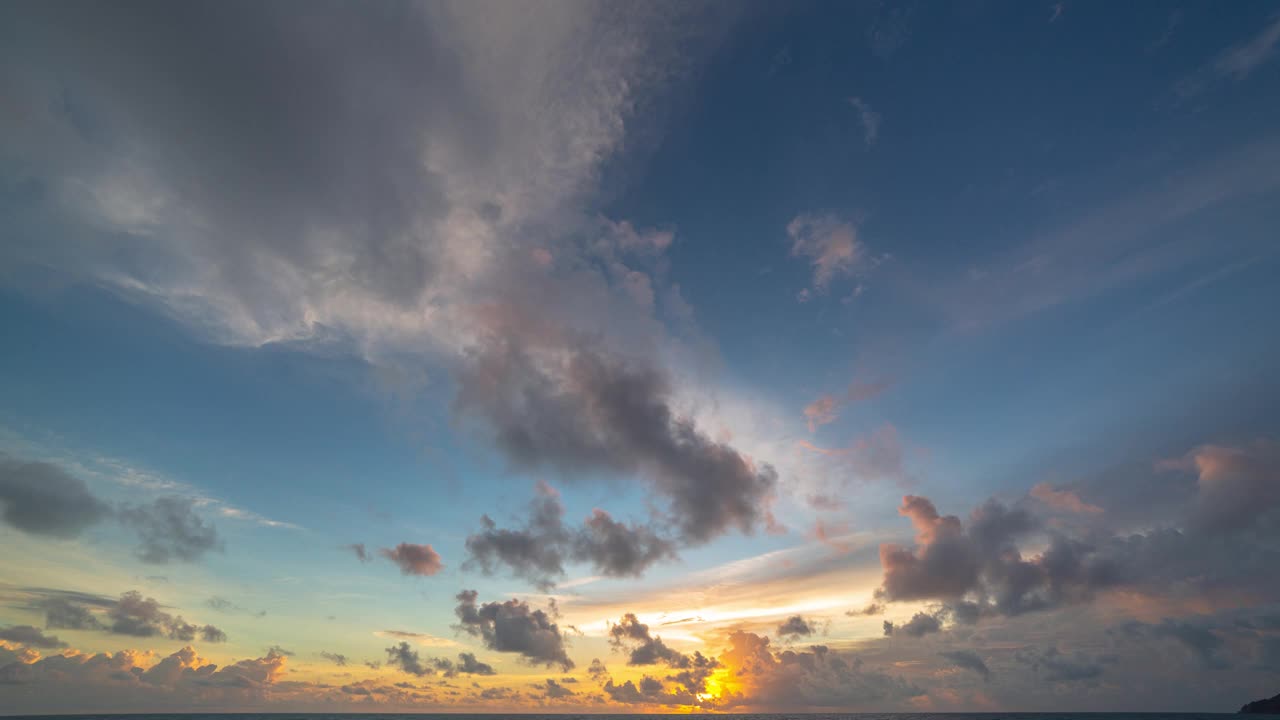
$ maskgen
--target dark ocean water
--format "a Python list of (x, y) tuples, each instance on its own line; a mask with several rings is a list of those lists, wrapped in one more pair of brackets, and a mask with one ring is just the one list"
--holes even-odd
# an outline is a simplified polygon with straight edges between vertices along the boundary
[(25, 718), (60, 718), (68, 720), (92, 720), (103, 718), (114, 720), (419, 720), (548, 720), (637, 720), (658, 719), (685, 720), (692, 718), (743, 720), (1152, 720), (1158, 718), (1169, 718), (1179, 720), (1220, 720), (1224, 718), (1280, 718), (1280, 715), (1242, 715), (1222, 713), (978, 713), (857, 713), (807, 714), (803, 713), (690, 715), (686, 714), (526, 714), (504, 713), (475, 714), (447, 713), (413, 714), (370, 714), (256, 713), (228, 714), (144, 714), (131, 715), (117, 714), (38, 716), (7, 716), (6, 720)]

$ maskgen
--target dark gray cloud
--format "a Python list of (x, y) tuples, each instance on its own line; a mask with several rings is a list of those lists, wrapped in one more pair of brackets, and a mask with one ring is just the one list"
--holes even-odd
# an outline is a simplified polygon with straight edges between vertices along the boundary
[(459, 620), (458, 628), (473, 636), (481, 638), (487, 648), (495, 651), (517, 653), (530, 664), (551, 666), (556, 665), (567, 671), (575, 666), (573, 661), (568, 657), (563, 636), (552, 615), (543, 610), (531, 608), (527, 603), (514, 599), (502, 603), (492, 602), (477, 605), (477, 593), (473, 590), (464, 590), (457, 595), (458, 604), (454, 611)]
[(1205, 669), (1227, 669), (1233, 665), (1225, 656), (1225, 641), (1215, 630), (1203, 623), (1170, 619), (1166, 619), (1158, 624), (1149, 624), (1137, 621), (1129, 621), (1118, 628), (1119, 636), (1130, 640), (1147, 641), (1154, 639), (1170, 640), (1183, 649), (1188, 657)]
[(440, 557), (431, 545), (423, 545), (408, 543), (400, 543), (394, 549), (384, 548), (379, 550), (380, 555), (396, 564), (404, 575), (431, 576), (441, 571), (444, 567)]
[[(990, 500), (972, 513), (967, 524), (954, 516), (941, 516), (927, 498), (907, 496), (899, 512), (910, 517), (918, 532), (914, 549), (888, 543), (879, 548), (884, 577), (877, 596), (883, 600), (937, 600), (956, 623), (972, 624), (985, 614), (1010, 616), (1090, 601), (1101, 591), (1123, 588), (1149, 594), (1199, 596), (1230, 589), (1246, 591), (1267, 599), (1280, 598), (1280, 579), (1266, 569), (1280, 560), (1280, 526), (1258, 525), (1228, 533), (1158, 527), (1141, 533), (1113, 534), (1097, 527), (1074, 537), (1061, 530), (1039, 527), (1027, 513)], [(1047, 548), (1039, 555), (1024, 558), (1017, 543), (1033, 536), (1047, 539)]]
[(908, 622), (898, 625), (886, 620), (883, 624), (884, 635), (904, 634), (908, 636), (918, 638), (931, 633), (939, 632), (942, 628), (941, 620), (939, 615), (922, 612), (917, 612)]
[(572, 696), (576, 694), (571, 689), (564, 687), (554, 679), (548, 677), (541, 687), (544, 691), (545, 695), (548, 699), (559, 699)]
[(597, 658), (593, 658), (588, 670), (588, 674), (593, 680), (598, 681), (609, 677), (609, 673), (605, 664)]
[(884, 603), (872, 602), (860, 610), (850, 610), (845, 612), (845, 615), (850, 617), (861, 616), (873, 616), (882, 614), (884, 611)]
[(0, 519), (10, 526), (27, 533), (62, 538), (76, 537), (87, 528), (109, 516), (111, 508), (90, 493), (84, 481), (69, 474), (56, 465), (40, 462), (26, 462), (0, 455)]
[[(193, 641), (198, 637), (205, 642), (225, 642), (227, 637), (224, 631), (214, 625), (190, 623), (181, 616), (175, 616), (164, 610), (157, 600), (144, 596), (137, 591), (125, 592), (116, 601), (102, 596), (33, 589), (43, 595), (37, 606), (46, 613), (46, 628), (56, 628), (80, 630), (100, 630), (115, 634), (143, 637), (161, 636), (184, 642)], [(103, 612), (104, 617), (100, 617), (89, 608), (96, 608)]]
[(362, 543), (356, 543), (346, 546), (357, 558), (360, 562), (364, 563), (371, 562), (373, 559), (372, 555), (367, 551), (366, 546)]
[(797, 615), (790, 617), (778, 627), (777, 633), (780, 637), (793, 636), (807, 636), (812, 635), (815, 631), (809, 622), (805, 620), (802, 616)]
[(717, 666), (716, 661), (703, 655), (697, 651), (690, 655), (679, 652), (666, 645), (660, 637), (651, 634), (648, 625), (640, 622), (634, 613), (625, 613), (618, 623), (611, 623), (609, 629), (609, 642), (617, 649), (628, 651), (628, 665), (637, 666), (651, 665), (662, 663), (674, 669), (686, 670), (699, 668), (712, 669)]
[(495, 340), (474, 356), (461, 374), (455, 406), (459, 412), (482, 417), (492, 429), (495, 443), (515, 465), (532, 468), (554, 468), (572, 476), (592, 473), (641, 474), (667, 503), (666, 511), (679, 541), (692, 545), (704, 543), (733, 529), (749, 533), (765, 522), (778, 476), (771, 466), (754, 463), (731, 446), (710, 439), (689, 421), (678, 419), (671, 408), (671, 385), (661, 371), (628, 361), (584, 343), (567, 347), (568, 359), (559, 367), (547, 368), (514, 342)]
[(1093, 683), (1103, 674), (1104, 670), (1102, 659), (1089, 656), (1077, 650), (1069, 656), (1060, 652), (1056, 646), (1052, 646), (1042, 651), (1027, 650), (1019, 652), (1015, 657), (1021, 662), (1028, 665), (1046, 682), (1063, 683)]
[(0, 639), (30, 647), (48, 649), (67, 647), (67, 644), (55, 636), (45, 634), (35, 627), (22, 625), (0, 628)]
[(428, 661), (424, 662), (417, 651), (413, 650), (409, 644), (404, 641), (385, 649), (388, 656), (387, 665), (400, 668), (404, 672), (418, 676), (434, 675), (437, 669)]
[(674, 544), (660, 537), (652, 528), (615, 521), (607, 512), (596, 508), (576, 532), (563, 523), (564, 510), (556, 491), (544, 483), (539, 483), (529, 507), (524, 527), (516, 530), (500, 528), (487, 515), (481, 518), (482, 529), (467, 538), (468, 561), (463, 567), (479, 569), (486, 574), (492, 574), (501, 566), (506, 566), (514, 576), (528, 580), (541, 589), (550, 589), (564, 574), (565, 561), (586, 562), (598, 573), (610, 577), (639, 576), (654, 563), (675, 555)]
[(119, 514), (122, 521), (137, 533), (140, 543), (136, 551), (137, 557), (144, 562), (162, 564), (174, 560), (194, 562), (210, 551), (221, 551), (222, 544), (213, 525), (207, 523), (194, 512), (195, 499), (175, 496), (157, 498), (151, 504), (127, 506), (121, 509)]
[(975, 672), (986, 681), (990, 680), (991, 672), (988, 666), (977, 653), (971, 650), (955, 650), (953, 651), (943, 651), (939, 653), (940, 656), (951, 661), (955, 666)]

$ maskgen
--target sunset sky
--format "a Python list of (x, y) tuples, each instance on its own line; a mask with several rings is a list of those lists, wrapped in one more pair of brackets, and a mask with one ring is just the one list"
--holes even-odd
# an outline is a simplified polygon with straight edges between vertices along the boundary
[(1280, 6), (1274, 2), (378, 2), (3, 2), (0, 10), (0, 712), (304, 711), (635, 712), (713, 711), (1224, 710), (1280, 691), (1280, 56)]

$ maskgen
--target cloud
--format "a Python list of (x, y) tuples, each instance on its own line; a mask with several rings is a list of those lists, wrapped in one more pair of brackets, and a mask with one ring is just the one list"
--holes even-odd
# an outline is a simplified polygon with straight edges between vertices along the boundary
[(813, 268), (813, 287), (818, 292), (826, 292), (836, 279), (853, 275), (867, 260), (866, 248), (857, 236), (857, 229), (853, 224), (829, 215), (825, 216), (803, 214), (794, 218), (787, 227), (792, 256), (808, 258)]
[(1099, 514), (1103, 512), (1103, 508), (1083, 502), (1074, 491), (1063, 489), (1056, 489), (1047, 483), (1039, 483), (1031, 489), (1030, 496), (1052, 508), (1068, 512), (1082, 514)]
[(388, 665), (399, 668), (406, 673), (418, 676), (435, 675), (436, 669), (428, 662), (423, 662), (418, 652), (413, 650), (407, 642), (401, 642), (386, 649)]
[(371, 562), (373, 559), (372, 555), (367, 551), (366, 546), (362, 543), (355, 543), (346, 546), (356, 557), (360, 562), (365, 563)]
[[(162, 637), (187, 642), (199, 637), (206, 642), (226, 642), (226, 633), (216, 626), (190, 623), (181, 616), (175, 616), (163, 610), (159, 602), (153, 598), (145, 597), (137, 591), (126, 592), (116, 600), (99, 596), (53, 591), (36, 591), (43, 596), (36, 605), (46, 613), (46, 628), (82, 630), (101, 630), (109, 633), (139, 637)], [(106, 610), (101, 620), (89, 607)]]
[(881, 119), (881, 114), (873, 111), (868, 103), (858, 97), (851, 97), (848, 101), (851, 106), (857, 110), (863, 128), (865, 144), (869, 147), (874, 144), (878, 136)]
[(738, 692), (721, 704), (726, 707), (743, 706), (763, 708), (843, 708), (860, 707), (875, 703), (900, 702), (925, 692), (899, 677), (892, 676), (878, 670), (864, 668), (860, 661), (848, 659), (822, 645), (814, 646), (807, 651), (772, 651), (768, 638), (742, 631), (736, 631), (728, 636), (728, 648), (717, 657), (738, 685)]
[(326, 651), (320, 651), (320, 656), (338, 666), (344, 667), (348, 665), (349, 660), (345, 655), (337, 653), (333, 653)]
[(687, 655), (667, 646), (660, 637), (651, 635), (647, 624), (640, 622), (634, 613), (625, 613), (618, 623), (610, 623), (608, 635), (609, 641), (614, 648), (628, 651), (628, 666), (642, 666), (664, 664), (673, 669), (699, 671), (681, 678), (687, 682), (695, 683), (700, 687), (711, 670), (717, 666), (715, 659), (704, 656), (700, 651), (696, 651), (691, 655)]
[(110, 515), (110, 508), (90, 493), (84, 481), (67, 473), (58, 466), (41, 462), (26, 462), (0, 455), (0, 520), (14, 528), (30, 534), (62, 538), (76, 537), (86, 529)]
[(473, 590), (464, 590), (457, 595), (458, 604), (454, 611), (459, 620), (458, 628), (473, 636), (481, 638), (487, 648), (495, 651), (517, 653), (532, 665), (558, 666), (566, 671), (574, 667), (573, 661), (568, 657), (563, 636), (552, 615), (543, 610), (531, 608), (527, 603), (514, 599), (501, 603), (493, 602), (476, 605), (477, 593)]
[(1241, 448), (1202, 444), (1177, 460), (1167, 460), (1158, 464), (1159, 469), (1192, 471), (1198, 475), (1197, 494), (1189, 517), (1191, 528), (1204, 532), (1235, 532), (1249, 529), (1280, 506), (1280, 445), (1270, 442), (1260, 442)]
[(161, 564), (174, 560), (194, 562), (208, 552), (222, 549), (222, 544), (213, 525), (207, 523), (193, 511), (195, 499), (166, 495), (146, 505), (133, 505), (122, 508), (119, 514), (122, 522), (129, 526), (137, 533), (140, 543), (135, 555), (143, 562)]
[(938, 654), (951, 661), (955, 666), (975, 672), (986, 681), (990, 680), (991, 672), (987, 665), (973, 650), (956, 650), (954, 651), (943, 651)]
[(890, 424), (884, 424), (868, 435), (860, 437), (847, 447), (825, 448), (805, 440), (797, 441), (801, 449), (831, 458), (854, 477), (867, 482), (885, 479), (891, 479), (904, 484), (912, 481), (911, 475), (906, 466), (905, 449), (896, 427)]
[(547, 678), (542, 687), (547, 698), (552, 699), (559, 699), (576, 695), (571, 689), (564, 687), (554, 679)]
[(1016, 656), (1020, 661), (1031, 666), (1033, 671), (1039, 674), (1045, 682), (1059, 683), (1095, 682), (1104, 672), (1103, 664), (1097, 659), (1078, 651), (1069, 656), (1060, 652), (1056, 646), (1052, 646), (1042, 651), (1022, 651)]
[(778, 637), (785, 637), (790, 636), (794, 637), (814, 635), (815, 630), (810, 623), (801, 616), (796, 615), (790, 617), (778, 627), (777, 631)]
[(481, 531), (468, 537), (466, 544), (469, 556), (464, 568), (477, 568), (486, 574), (493, 574), (499, 566), (506, 566), (512, 574), (530, 581), (540, 588), (550, 588), (565, 574), (564, 563), (568, 560), (589, 563), (595, 572), (608, 577), (637, 577), (656, 562), (674, 556), (674, 545), (648, 527), (617, 522), (605, 511), (596, 508), (576, 533), (563, 524), (564, 511), (556, 491), (544, 483), (539, 483), (529, 507), (525, 527), (518, 530), (498, 528), (491, 518), (483, 516)]
[(927, 634), (939, 632), (942, 628), (940, 617), (936, 614), (918, 612), (906, 623), (897, 625), (887, 620), (883, 622), (884, 635), (905, 634), (911, 637), (919, 638)]
[(0, 628), (0, 640), (16, 643), (27, 647), (49, 649), (64, 648), (68, 645), (55, 636), (45, 634), (40, 630), (31, 626), (15, 626)]
[(885, 381), (879, 381), (870, 383), (856, 382), (851, 383), (844, 393), (837, 395), (822, 395), (804, 408), (803, 412), (810, 432), (816, 432), (817, 428), (835, 421), (838, 417), (838, 411), (842, 406), (867, 401), (883, 393), (892, 383)]
[(1210, 628), (1198, 623), (1170, 619), (1166, 619), (1159, 624), (1149, 624), (1136, 621), (1130, 621), (1121, 626), (1121, 637), (1129, 639), (1146, 639), (1155, 638), (1172, 640), (1185, 650), (1188, 656), (1205, 669), (1228, 669), (1233, 665), (1222, 653), (1226, 649), (1224, 640)]
[(1271, 59), (1280, 41), (1280, 16), (1273, 16), (1265, 26), (1249, 40), (1225, 49), (1212, 61), (1184, 78), (1177, 83), (1175, 90), (1182, 99), (1188, 99), (1206, 90), (1216, 82), (1226, 78), (1238, 83), (1244, 80), (1258, 68)]
[(481, 415), (491, 424), (498, 447), (517, 465), (535, 468), (549, 466), (574, 475), (588, 472), (639, 473), (648, 479), (650, 488), (666, 501), (666, 513), (674, 526), (676, 538), (687, 545), (703, 544), (733, 529), (748, 533), (765, 522), (778, 477), (768, 464), (757, 464), (727, 444), (710, 439), (692, 421), (678, 419), (670, 406), (671, 385), (662, 371), (634, 364), (586, 344), (571, 345), (554, 363), (540, 362), (508, 341), (494, 341), (464, 371), (456, 406), (461, 413)]
[(385, 548), (379, 550), (379, 554), (396, 564), (404, 575), (431, 576), (443, 569), (443, 564), (439, 555), (430, 545), (422, 545), (407, 543), (401, 543), (393, 549)]

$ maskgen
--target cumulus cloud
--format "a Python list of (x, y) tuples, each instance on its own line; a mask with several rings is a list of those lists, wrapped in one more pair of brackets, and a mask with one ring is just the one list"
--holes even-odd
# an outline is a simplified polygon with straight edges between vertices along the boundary
[(365, 563), (370, 562), (374, 559), (363, 543), (354, 543), (346, 546), (346, 548), (351, 551), (360, 562)]
[(468, 560), (465, 567), (477, 568), (486, 574), (492, 574), (500, 566), (506, 566), (513, 575), (526, 579), (543, 589), (552, 587), (564, 574), (564, 562), (571, 561), (588, 563), (597, 573), (610, 577), (638, 577), (652, 564), (675, 555), (674, 543), (659, 536), (651, 527), (618, 522), (603, 510), (595, 509), (576, 532), (563, 524), (563, 509), (556, 491), (544, 483), (539, 483), (529, 507), (525, 527), (515, 530), (499, 528), (489, 516), (482, 517), (482, 529), (467, 538)]
[(384, 548), (379, 550), (380, 555), (396, 564), (403, 575), (431, 576), (443, 569), (443, 564), (439, 555), (430, 545), (423, 545), (407, 543), (400, 543), (394, 548)]
[(881, 121), (881, 114), (873, 110), (868, 103), (858, 97), (851, 97), (848, 102), (859, 113), (859, 119), (863, 127), (865, 144), (869, 147), (874, 144), (877, 138)]
[(458, 629), (481, 639), (487, 648), (499, 652), (516, 653), (532, 665), (558, 666), (566, 671), (574, 667), (574, 663), (568, 656), (563, 635), (552, 614), (540, 609), (531, 608), (526, 602), (514, 599), (503, 602), (491, 602), (477, 605), (478, 594), (473, 590), (464, 590), (457, 595), (458, 604), (454, 611), (459, 620)]
[(494, 428), (494, 440), (511, 461), (527, 467), (552, 467), (573, 475), (591, 472), (640, 473), (666, 502), (666, 513), (681, 543), (699, 545), (734, 529), (748, 534), (765, 522), (778, 477), (772, 466), (755, 462), (727, 444), (711, 439), (691, 421), (678, 418), (671, 407), (671, 384), (663, 372), (636, 364), (587, 344), (572, 346), (554, 362), (540, 362), (510, 342), (495, 342), (482, 353), (462, 376), (457, 405), (460, 412), (480, 414)]
[(908, 636), (918, 638), (928, 634), (939, 632), (942, 628), (942, 622), (939, 615), (921, 612), (917, 612), (908, 622), (897, 625), (887, 620), (883, 622), (884, 635), (904, 634)]
[(0, 520), (12, 527), (30, 534), (64, 538), (76, 537), (87, 528), (109, 516), (110, 508), (91, 493), (84, 481), (69, 474), (56, 465), (40, 462), (26, 462), (0, 455)]
[[(126, 649), (115, 653), (88, 654), (68, 652), (28, 662), (16, 662), (0, 667), (0, 681), (7, 687), (20, 688), (19, 693), (6, 693), (10, 709), (42, 707), (68, 711), (83, 710), (91, 705), (121, 710), (141, 702), (163, 706), (176, 706), (198, 696), (206, 702), (226, 704), (261, 702), (285, 671), (286, 657), (272, 653), (260, 658), (245, 659), (222, 667), (201, 659), (192, 647), (187, 646), (154, 662), (149, 662), (149, 654)], [(40, 706), (29, 705), (31, 697), (43, 698)]]
[(845, 708), (885, 702), (900, 703), (925, 691), (903, 679), (874, 669), (864, 668), (862, 662), (844, 657), (819, 644), (806, 651), (773, 652), (768, 638), (736, 630), (728, 637), (728, 648), (717, 657), (728, 669), (740, 688), (737, 694), (726, 699), (723, 705), (729, 707), (740, 705), (764, 708)]
[(222, 544), (213, 525), (207, 523), (194, 512), (195, 499), (167, 495), (148, 504), (127, 506), (120, 510), (121, 520), (136, 532), (140, 542), (135, 554), (142, 562), (161, 564), (174, 560), (194, 562), (210, 551), (222, 550)]
[(815, 631), (810, 622), (805, 620), (802, 616), (796, 615), (790, 617), (778, 627), (777, 631), (778, 637), (784, 637), (791, 636), (795, 637), (812, 635)]
[(1234, 532), (1248, 529), (1280, 507), (1280, 444), (1260, 442), (1240, 448), (1213, 445), (1205, 445), (1195, 448), (1180, 459), (1162, 461), (1161, 469), (1191, 471), (1197, 474), (1197, 494), (1189, 519), (1193, 529), (1205, 532)]
[(551, 678), (547, 678), (542, 686), (546, 697), (550, 699), (559, 699), (576, 695), (571, 689), (565, 687), (555, 680)]
[(952, 651), (942, 651), (938, 655), (950, 661), (957, 667), (975, 672), (986, 681), (990, 680), (991, 672), (988, 666), (977, 653), (971, 650), (956, 650)]
[[(692, 684), (700, 688), (713, 669), (718, 665), (716, 660), (705, 656), (699, 651), (689, 654), (682, 653), (666, 645), (660, 637), (652, 635), (647, 624), (640, 622), (634, 613), (625, 613), (618, 623), (611, 623), (608, 634), (610, 643), (617, 649), (628, 651), (628, 666), (642, 666), (664, 664), (671, 668), (692, 672), (681, 677), (685, 684)], [(701, 690), (693, 689), (692, 694), (698, 694)]]
[(399, 668), (406, 673), (418, 676), (433, 675), (436, 671), (429, 661), (424, 663), (417, 651), (413, 650), (407, 642), (401, 642), (386, 649), (388, 665)]

